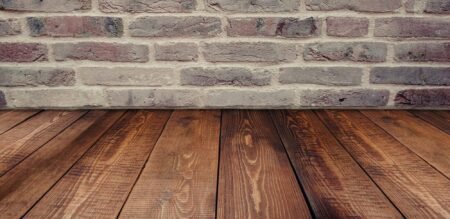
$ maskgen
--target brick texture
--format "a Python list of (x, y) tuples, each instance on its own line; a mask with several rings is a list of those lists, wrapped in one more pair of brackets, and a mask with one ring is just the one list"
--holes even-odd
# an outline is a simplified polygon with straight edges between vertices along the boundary
[(75, 70), (67, 68), (42, 68), (38, 69), (26, 68), (16, 68), (0, 67), (0, 86), (10, 87), (23, 86), (34, 86), (43, 85), (51, 87), (64, 86), (72, 86), (76, 83), (75, 74)]
[(53, 45), (54, 56), (57, 61), (76, 60), (108, 61), (115, 62), (144, 62), (148, 61), (148, 47), (144, 45), (121, 44), (109, 43), (101, 43), (88, 42), (84, 43), (75, 43), (77, 44), (67, 43), (57, 44)]
[(410, 106), (431, 107), (450, 107), (450, 89), (422, 89), (418, 90), (410, 89), (408, 90), (403, 90), (397, 93), (395, 100), (395, 104), (401, 106)]
[(138, 13), (149, 12), (190, 12), (194, 10), (196, 5), (195, 0), (98, 0), (99, 4), (99, 9), (103, 12), (109, 13), (126, 12)]
[(0, 37), (3, 36), (8, 36), (17, 35), (21, 33), (21, 27), (20, 23), (18, 19), (0, 19)]
[(48, 60), (48, 55), (47, 57), (48, 51), (46, 45), (41, 44), (37, 43), (0, 43), (0, 62), (39, 62)]
[(91, 9), (91, 0), (50, 0), (40, 1), (18, 0), (5, 0), (0, 2), (0, 7), (2, 10), (13, 11), (17, 11), (50, 12), (68, 12), (82, 10), (86, 10)]

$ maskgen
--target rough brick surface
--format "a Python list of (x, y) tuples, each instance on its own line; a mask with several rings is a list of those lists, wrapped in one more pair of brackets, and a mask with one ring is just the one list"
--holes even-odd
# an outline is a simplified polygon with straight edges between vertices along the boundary
[(169, 68), (133, 68), (121, 67), (115, 68), (93, 67), (83, 67), (78, 69), (78, 76), (81, 82), (86, 85), (92, 85), (121, 86), (165, 86), (173, 84), (175, 76), (173, 70)]
[(21, 28), (19, 20), (15, 19), (0, 19), (0, 37), (3, 36), (8, 36), (17, 35), (21, 33)]
[(184, 85), (207, 86), (222, 85), (245, 86), (258, 86), (269, 85), (271, 79), (272, 73), (269, 71), (260, 69), (258, 70), (253, 70), (245, 68), (230, 67), (216, 68), (205, 68), (195, 67), (181, 70), (181, 84)]
[(302, 91), (300, 95), (300, 101), (301, 105), (305, 106), (316, 107), (369, 107), (384, 106), (387, 104), (389, 96), (389, 91), (385, 90), (373, 90), (359, 89), (357, 90), (312, 90)]
[(394, 49), (395, 51), (395, 60), (399, 61), (410, 62), (425, 62), (429, 61), (440, 62), (450, 62), (450, 43), (408, 43), (406, 44), (402, 44), (396, 45)]
[(280, 73), (279, 82), (283, 84), (310, 84), (327, 85), (348, 86), (353, 85), (357, 85), (361, 84), (362, 73), (362, 69), (358, 68), (344, 67), (339, 67), (327, 68), (319, 67), (311, 68), (290, 67), (288, 68), (281, 68)]
[(107, 17), (89, 17), (67, 16), (60, 16), (56, 17), (30, 17), (26, 20), (29, 26), (31, 36), (40, 36), (63, 37), (119, 37), (123, 35), (123, 24), (121, 18)]
[(230, 90), (228, 89), (224, 90), (219, 89), (210, 91), (206, 97), (205, 104), (206, 107), (221, 108), (247, 107), (250, 108), (258, 108), (266, 106), (269, 104), (274, 108), (278, 108), (287, 107), (293, 106), (295, 101), (295, 95), (294, 91), (290, 90), (274, 90), (270, 91), (262, 90)]
[(158, 17), (145, 17), (139, 18), (132, 22), (129, 27), (131, 36), (138, 37), (210, 37), (218, 35), (222, 31), (221, 26), (221, 22), (219, 18), (215, 17), (183, 17), (163, 16)]
[(427, 37), (446, 38), (450, 38), (450, 20), (423, 18), (411, 18), (413, 17), (403, 18), (398, 17), (394, 18), (384, 18), (376, 19), (375, 24), (375, 30), (374, 35), (381, 37), (400, 37), (404, 38), (413, 37)]
[(370, 82), (376, 84), (394, 84), (417, 85), (450, 85), (450, 67), (445, 68), (427, 67), (377, 67), (372, 69), (370, 77)]
[(405, 7), (407, 12), (416, 13), (426, 13), (445, 14), (449, 14), (450, 12), (450, 0), (407, 0), (405, 4)]
[(118, 12), (131, 12), (135, 13), (150, 12), (189, 12), (195, 9), (196, 4), (196, 0), (98, 0), (99, 5), (99, 9), (103, 12), (109, 13)]
[(75, 60), (109, 61), (114, 62), (148, 62), (148, 47), (144, 45), (123, 44), (109, 43), (103, 43), (85, 42), (83, 43), (78, 43), (74, 44), (70, 43), (55, 44), (53, 47), (55, 59), (58, 61)]
[(408, 90), (403, 90), (397, 93), (395, 100), (395, 105), (406, 106), (429, 107), (450, 107), (450, 89), (424, 89), (418, 90), (410, 89)]
[(5, 94), (4, 95), (3, 91), (0, 90), (0, 107), (6, 106), (7, 104)]
[(360, 37), (365, 36), (368, 34), (369, 26), (369, 19), (365, 18), (340, 17), (327, 17), (326, 20), (327, 29), (327, 33), (329, 36), (346, 37)]
[(8, 91), (7, 95), (9, 100), (8, 105), (9, 107), (26, 108), (62, 108), (78, 108), (83, 107), (88, 108), (106, 106), (105, 98), (102, 90), (93, 88), (85, 89), (64, 88), (64, 89), (59, 88), (47, 89), (49, 88), (41, 89), (30, 89), (16, 89)]
[(36, 86), (41, 85), (53, 87), (58, 86), (71, 86), (75, 84), (75, 73), (73, 69), (63, 68), (42, 68), (38, 69), (32, 68), (20, 68), (4, 67), (0, 67), (0, 86), (10, 87), (21, 86)]
[(238, 12), (291, 12), (298, 11), (299, 7), (299, 0), (206, 0), (206, 5), (208, 10), (213, 12), (215, 11)]
[(46, 46), (42, 44), (36, 43), (0, 43), (0, 62), (34, 62), (47, 61), (48, 59), (47, 55), (48, 51)]
[(319, 10), (323, 11), (338, 10), (348, 10), (364, 12), (389, 12), (398, 10), (402, 5), (402, 0), (306, 0), (307, 10)]
[(197, 107), (201, 105), (201, 94), (198, 90), (178, 89), (146, 89), (110, 89), (106, 91), (106, 96), (109, 106), (118, 107), (156, 107), (160, 108), (169, 107)]
[(197, 61), (198, 59), (198, 53), (199, 53), (197, 44), (193, 43), (166, 43), (164, 44), (156, 44), (155, 47), (155, 59), (161, 61)]
[(255, 18), (232, 18), (228, 20), (229, 24), (227, 30), (229, 36), (261, 36), (272, 37), (277, 36), (289, 38), (300, 38), (311, 37), (316, 36), (320, 34), (321, 25), (321, 21), (315, 18), (311, 17), (303, 19), (297, 18), (277, 18), (273, 17), (267, 18)]
[(79, 10), (86, 10), (91, 9), (91, 0), (41, 0), (37, 1), (33, 0), (34, 1), (26, 0), (4, 0), (0, 2), (0, 9), (4, 10), (13, 11), (25, 11), (48, 12), (69, 12)]
[(305, 49), (304, 54), (304, 59), (308, 61), (344, 61), (367, 62), (382, 62), (386, 60), (387, 48), (385, 44), (381, 43), (351, 43), (333, 42), (328, 43), (324, 43), (308, 44)]

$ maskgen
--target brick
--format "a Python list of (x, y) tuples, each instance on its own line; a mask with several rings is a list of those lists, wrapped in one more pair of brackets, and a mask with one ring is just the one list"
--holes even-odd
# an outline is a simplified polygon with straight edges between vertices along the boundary
[(75, 73), (72, 69), (64, 68), (26, 68), (4, 67), (0, 67), (0, 86), (12, 87), (17, 86), (34, 86), (43, 85), (52, 87), (59, 86), (73, 86), (75, 83)]
[(404, 106), (427, 107), (450, 107), (450, 89), (425, 89), (417, 90), (413, 89), (403, 90), (398, 92), (395, 98), (395, 104), (398, 106)]
[(307, 61), (343, 61), (366, 62), (383, 62), (386, 60), (387, 48), (384, 43), (358, 42), (353, 43), (337, 42), (330, 42), (328, 43), (321, 43), (307, 44), (304, 53), (304, 59)]
[(196, 6), (196, 0), (99, 0), (98, 2), (100, 11), (108, 13), (125, 12), (137, 13), (150, 12), (158, 12), (162, 13), (165, 12), (169, 13), (178, 12), (190, 12), (194, 10)]
[(384, 18), (376, 19), (375, 26), (374, 35), (378, 37), (399, 37), (403, 38), (416, 37), (427, 37), (446, 38), (450, 38), (450, 20), (429, 18), (394, 17), (396, 18)]
[(212, 62), (290, 62), (295, 60), (297, 56), (296, 46), (291, 44), (286, 44), (263, 42), (232, 42), (230, 43), (207, 43), (203, 45), (204, 55), (206, 60)]
[(0, 90), (0, 107), (8, 105), (7, 104), (7, 103), (5, 95), (3, 92), (3, 91)]
[(70, 12), (78, 10), (87, 10), (91, 9), (91, 0), (44, 0), (35, 1), (25, 0), (4, 0), (0, 2), (0, 9), (10, 11), (23, 11), (46, 12)]
[(276, 17), (256, 18), (250, 17), (252, 18), (228, 18), (229, 25), (227, 31), (229, 36), (262, 36), (271, 37), (278, 36), (288, 38), (301, 38), (317, 36), (320, 34), (321, 24), (321, 20), (311, 17), (302, 19), (298, 18), (282, 18)]
[(253, 70), (245, 68), (235, 67), (209, 68), (194, 67), (194, 68), (181, 69), (181, 85), (207, 86), (222, 85), (245, 86), (261, 86), (270, 84), (271, 78), (272, 73), (267, 70), (257, 69), (259, 70)]
[(157, 17), (144, 17), (138, 18), (132, 22), (129, 27), (130, 31), (130, 35), (134, 37), (211, 37), (216, 36), (222, 32), (220, 19), (216, 17), (206, 17), (192, 16), (186, 17), (164, 16), (159, 16)]
[(407, 12), (416, 13), (423, 13), (444, 14), (450, 14), (450, 0), (407, 0), (405, 4), (405, 8)]
[(18, 19), (14, 19), (10, 18), (12, 19), (0, 19), (0, 36), (8, 36), (17, 35), (21, 33), (21, 28), (20, 23)]
[(245, 90), (223, 89), (217, 89), (208, 91), (208, 95), (206, 96), (205, 105), (206, 107), (219, 108), (234, 108), (238, 107), (249, 108), (277, 108), (293, 106), (295, 99), (295, 92), (292, 90), (251, 90), (249, 89)]
[(107, 17), (93, 17), (85, 16), (81, 17), (77, 16), (60, 16), (56, 17), (30, 17), (26, 19), (30, 30), (30, 35), (35, 37), (39, 36), (62, 37), (119, 37), (123, 35), (123, 23), (121, 18)]
[(369, 19), (365, 18), (342, 17), (327, 17), (326, 21), (327, 27), (327, 35), (331, 36), (344, 37), (359, 37), (366, 36), (368, 35), (369, 23)]
[(372, 90), (366, 89), (344, 90), (338, 90), (323, 89), (319, 90), (305, 90), (300, 93), (300, 106), (317, 107), (369, 107), (384, 106), (387, 104), (389, 96), (389, 90)]
[(206, 6), (208, 11), (214, 12), (218, 11), (239, 12), (293, 12), (298, 11), (300, 2), (297, 0), (231, 0), (233, 1), (227, 0), (206, 0)]
[(109, 106), (116, 107), (151, 107), (155, 108), (188, 107), (197, 107), (202, 104), (201, 100), (202, 94), (199, 90), (185, 89), (144, 89), (146, 88), (138, 89), (117, 89), (110, 89), (106, 90), (106, 95)]
[(439, 62), (450, 62), (450, 43), (410, 43), (406, 44), (398, 44), (394, 46), (395, 53), (393, 58), (397, 61), (412, 62), (426, 62), (430, 61)]
[(322, 67), (289, 67), (285, 68), (281, 68), (280, 73), (279, 82), (282, 84), (306, 84), (329, 85), (348, 86), (361, 84), (362, 73), (362, 69), (358, 68), (344, 67), (332, 67), (328, 68)]
[(307, 10), (320, 11), (344, 10), (348, 10), (362, 12), (390, 12), (398, 10), (402, 7), (402, 0), (306, 0)]
[(450, 85), (450, 68), (420, 67), (376, 67), (371, 70), (370, 78), (370, 82), (376, 84), (394, 84), (417, 85)]
[(123, 86), (165, 86), (172, 85), (175, 79), (175, 75), (173, 70), (168, 68), (141, 68), (119, 67), (114, 68), (96, 67), (82, 67), (77, 70), (78, 77), (82, 83), (86, 85), (90, 85)]
[(34, 62), (47, 61), (48, 59), (47, 55), (48, 51), (46, 46), (42, 44), (36, 43), (0, 43), (0, 62)]
[(147, 46), (143, 45), (126, 44), (108, 43), (86, 42), (80, 43), (66, 43), (54, 44), (53, 46), (55, 61), (78, 60), (106, 61), (117, 62), (146, 62), (149, 60), (148, 55), (149, 51)]
[(193, 43), (165, 43), (161, 44), (156, 44), (155, 47), (155, 56), (156, 60), (161, 61), (197, 61), (198, 59), (198, 53), (199, 53), (197, 44)]

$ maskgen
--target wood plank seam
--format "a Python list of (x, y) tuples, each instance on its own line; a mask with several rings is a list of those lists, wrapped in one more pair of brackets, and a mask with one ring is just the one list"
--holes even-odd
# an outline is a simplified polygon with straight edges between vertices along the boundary
[(30, 116), (18, 123), (8, 129), (3, 131), (4, 132), (0, 132), (0, 135), (9, 131), (10, 130), (11, 130), (21, 124), (25, 122), (35, 116), (41, 113), (42, 112), (44, 111), (42, 110), (38, 110), (40, 111), (36, 111), (34, 114)]
[[(409, 112), (416, 117), (436, 128), (439, 129), (444, 132), (450, 135), (447, 130), (444, 129), (444, 127), (438, 126), (430, 121), (431, 120), (427, 120), (421, 116), (416, 113), (418, 112), (412, 111), (407, 111)], [(444, 112), (446, 112), (445, 110)], [(434, 111), (433, 113), (435, 113)]]
[(223, 118), (224, 110), (220, 110), (220, 121), (219, 127), (220, 127), (219, 131), (219, 135), (218, 144), (219, 142), (218, 149), (218, 160), (217, 164), (218, 164), (217, 168), (216, 183), (216, 190), (215, 209), (215, 213), (214, 218), (218, 219), (218, 207), (219, 193), (218, 195), (219, 187), (219, 180), (221, 155), (221, 150), (222, 140), (221, 135), (222, 137), (222, 132), (223, 126), (222, 128), (223, 122), (222, 123)]

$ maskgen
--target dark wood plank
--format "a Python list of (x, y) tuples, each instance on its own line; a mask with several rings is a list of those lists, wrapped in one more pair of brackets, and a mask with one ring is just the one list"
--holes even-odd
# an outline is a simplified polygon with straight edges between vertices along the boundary
[(300, 181), (301, 182), (313, 209), (314, 213), (317, 218), (348, 218), (352, 217), (363, 218), (402, 218), (402, 216), (347, 152), (334, 137), (315, 114), (313, 111), (274, 111), (272, 114), (273, 119)]
[(53, 138), (87, 112), (83, 111), (45, 111), (35, 116), (23, 123), (5, 133), (0, 136), (0, 176), (2, 176), (25, 158), (38, 149), (43, 145)]
[(370, 120), (382, 128), (400, 142), (409, 148), (442, 173), (448, 177), (450, 177), (450, 136), (443, 132), (439, 129), (420, 119), (406, 111), (377, 111), (369, 110), (362, 113), (367, 116)]
[(450, 218), (450, 181), (443, 175), (424, 161), (414, 153), (391, 136), (361, 113), (357, 111), (319, 111), (319, 116), (341, 143), (366, 172), (383, 191), (387, 196), (406, 217), (415, 218)]
[(129, 111), (104, 135), (30, 211), (26, 216), (32, 218), (83, 218), (87, 217), (94, 218), (113, 218), (117, 216), (157, 140), (171, 112), (167, 111), (143, 111)]
[(70, 168), (100, 137), (123, 113), (119, 111), (114, 112), (98, 111), (91, 111), (65, 130), (55, 138), (42, 147), (6, 174), (0, 178), (0, 214), (6, 218), (18, 218), (25, 214)]
[(310, 218), (310, 212), (287, 156), (286, 152), (271, 120), (269, 112), (263, 111), (251, 111), (242, 110), (238, 111), (223, 111), (220, 157), (218, 205), (218, 218)]
[(422, 111), (417, 110), (413, 111), (409, 111), (413, 114), (434, 126), (440, 129), (450, 135), (450, 111)]
[(217, 177), (219, 145), (220, 121), (220, 111), (177, 111), (173, 114), (152, 153), (123, 210), (120, 215), (121, 218), (215, 218), (215, 212)]
[(25, 120), (38, 113), (40, 111), (34, 110), (36, 111), (0, 111), (0, 134), (2, 134), (19, 124)]

